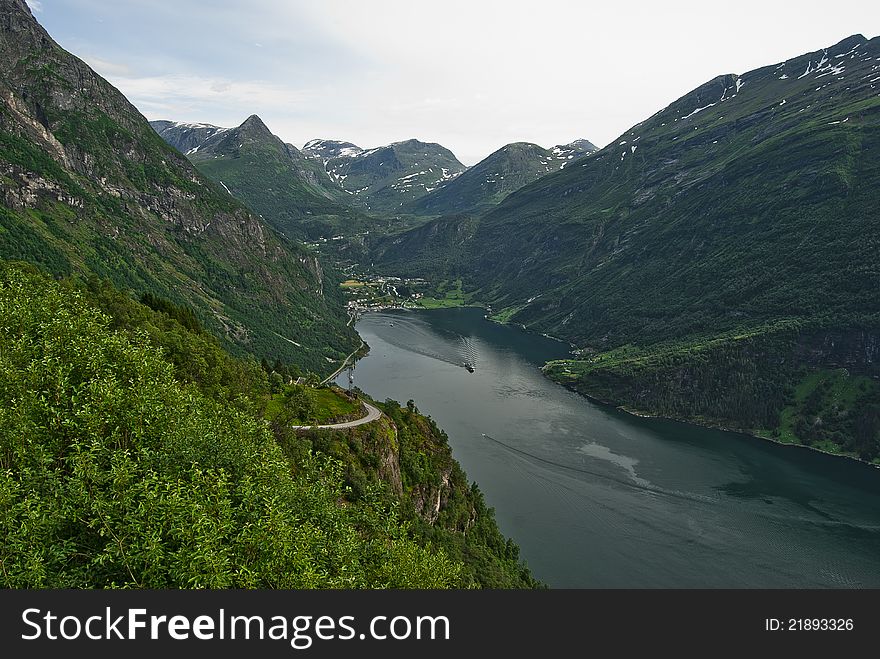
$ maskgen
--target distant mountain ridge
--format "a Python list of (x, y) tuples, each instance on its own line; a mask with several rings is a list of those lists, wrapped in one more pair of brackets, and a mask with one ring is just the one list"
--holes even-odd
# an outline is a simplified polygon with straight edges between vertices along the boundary
[(220, 132), (230, 130), (227, 128), (223, 128), (209, 124), (166, 121), (151, 121), (150, 124), (165, 141), (182, 153), (186, 155), (200, 147), (206, 140)]
[[(270, 152), (273, 165), (287, 170), (287, 174), (301, 181), (309, 190), (296, 190), (294, 206), (302, 212), (315, 215), (342, 215), (340, 208), (311, 207), (306, 198), (313, 193), (358, 211), (373, 214), (400, 213), (406, 205), (466, 170), (451, 151), (438, 144), (411, 139), (367, 150), (348, 142), (333, 140), (310, 140), (301, 150), (291, 144), (285, 144), (287, 153), (281, 153), (277, 144), (271, 147), (270, 142), (283, 142), (272, 133), (264, 134), (263, 156)], [(163, 120), (150, 122), (155, 130), (170, 144), (191, 158), (193, 162), (215, 180), (219, 180), (220, 172), (235, 167), (217, 161), (239, 159), (241, 146), (235, 147), (237, 129), (220, 128), (207, 124), (195, 124)], [(259, 189), (251, 186), (243, 198), (253, 209), (262, 206)], [(260, 168), (259, 161), (250, 161), (248, 166)], [(355, 222), (352, 227), (363, 228), (364, 222)], [(310, 231), (305, 234), (312, 237), (323, 232)]]
[(349, 202), (348, 196), (330, 177), (319, 162), (274, 135), (258, 116), (252, 115), (236, 128), (219, 128), (204, 124), (189, 124), (164, 121), (150, 122), (154, 129), (170, 144), (180, 149), (190, 147), (185, 153), (197, 168), (257, 213), (284, 235), (297, 239), (310, 240), (330, 237), (339, 233), (353, 234), (371, 225), (371, 220)]
[(434, 215), (462, 213), (479, 213), (502, 201), (506, 196), (543, 176), (563, 168), (579, 158), (597, 151), (597, 147), (587, 140), (581, 139), (568, 144), (545, 149), (535, 144), (520, 142), (506, 145), (455, 178), (445, 182), (439, 187), (410, 205), (411, 210), (417, 214)]
[(364, 151), (361, 147), (349, 142), (333, 140), (314, 139), (306, 143), (303, 147), (303, 152), (313, 157), (320, 159), (323, 164), (332, 159), (351, 157), (358, 155)]
[(325, 140), (311, 140), (302, 149), (320, 160), (328, 173), (352, 197), (354, 202), (373, 212), (398, 212), (411, 202), (429, 193), (445, 182), (459, 175), (467, 169), (450, 150), (436, 143), (427, 143), (414, 139), (365, 150), (350, 143)]
[[(441, 145), (411, 139), (367, 150), (346, 140), (312, 139), (300, 149), (291, 144), (285, 144), (267, 129), (263, 133), (264, 145), (259, 160), (247, 159), (248, 172), (229, 173), (246, 162), (236, 162), (245, 142), (238, 137), (245, 124), (236, 128), (223, 128), (208, 124), (162, 120), (150, 122), (156, 132), (215, 180), (220, 182), (286, 234), (304, 238), (324, 237), (338, 231), (348, 234), (365, 229), (369, 222), (314, 199), (314, 195), (372, 215), (432, 215), (482, 211), (502, 200), (513, 191), (598, 149), (585, 138), (547, 149), (532, 144), (518, 143), (507, 145), (471, 169), (463, 165), (452, 152)], [(259, 179), (274, 176), (268, 170), (242, 187), (242, 178), (268, 167), (270, 161), (275, 171), (286, 170), (285, 175), (303, 184), (295, 191), (293, 182), (276, 180), (276, 185), (255, 185)], [(278, 197), (280, 188), (287, 188), (289, 212), (285, 213)], [(278, 214), (297, 216), (276, 221)], [(324, 216), (324, 220), (313, 221), (310, 216)], [(230, 179), (239, 179), (236, 186), (230, 187)], [(468, 174), (461, 182), (453, 185), (462, 174)], [(347, 219), (325, 221), (328, 216)], [(264, 194), (277, 199), (263, 199)]]

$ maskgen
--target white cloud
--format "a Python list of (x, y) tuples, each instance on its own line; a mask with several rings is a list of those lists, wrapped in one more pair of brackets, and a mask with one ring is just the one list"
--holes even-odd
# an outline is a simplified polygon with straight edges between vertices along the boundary
[(43, 11), (42, 1), (38, 0), (25, 0), (30, 9), (35, 13), (39, 13)]
[(315, 92), (265, 81), (253, 80), (236, 80), (206, 77), (186, 74), (141, 77), (118, 75), (108, 75), (108, 80), (122, 91), (126, 97), (152, 119), (166, 119), (200, 121), (230, 125), (235, 125), (251, 114), (270, 112), (274, 109), (283, 108), (289, 112), (299, 111), (314, 102)]
[(739, 0), (736, 13), (698, 0), (684, 0), (595, 3), (570, 0), (447, 0), (431, 3), (408, 0), (248, 0), (214, 0), (209, 11), (199, 0), (54, 0), (46, 16), (49, 31), (73, 52), (95, 54), (90, 61), (150, 117), (232, 125), (257, 112), (282, 139), (299, 145), (314, 137), (345, 139), (368, 148), (411, 137), (442, 143), (469, 165), (513, 140), (549, 146), (584, 137), (602, 146), (703, 82), (723, 73), (739, 73), (822, 48), (858, 31), (870, 38), (880, 33), (880, 3), (856, 0), (850, 12), (828, 12), (825, 0), (802, 0), (796, 13), (785, 3)]

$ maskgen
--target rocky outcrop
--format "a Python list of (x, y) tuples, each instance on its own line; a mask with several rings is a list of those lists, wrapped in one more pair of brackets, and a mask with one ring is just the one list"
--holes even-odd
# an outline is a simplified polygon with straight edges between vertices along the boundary
[(441, 471), (439, 484), (426, 484), (415, 487), (411, 495), (418, 514), (427, 522), (432, 525), (436, 523), (442, 510), (446, 506), (451, 489), (450, 484), (451, 469)]
[(161, 120), (149, 122), (154, 130), (168, 143), (183, 154), (188, 154), (199, 149), (204, 142), (218, 133), (223, 132), (229, 129), (208, 124), (179, 122)]

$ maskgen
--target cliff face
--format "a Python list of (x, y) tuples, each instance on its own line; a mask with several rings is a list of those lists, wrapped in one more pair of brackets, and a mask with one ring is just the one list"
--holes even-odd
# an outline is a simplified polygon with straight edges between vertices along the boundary
[(122, 94), (83, 62), (58, 46), (36, 21), (22, 0), (0, 0), (0, 241), (0, 257), (32, 261), (56, 274), (97, 274), (134, 293), (150, 292), (189, 306), (234, 349), (282, 359), (321, 372), (329, 367), (325, 358), (347, 354), (355, 346), (355, 333), (347, 327), (340, 299), (325, 299), (324, 273), (311, 253), (278, 235), (257, 216), (197, 172), (184, 156), (167, 145)]

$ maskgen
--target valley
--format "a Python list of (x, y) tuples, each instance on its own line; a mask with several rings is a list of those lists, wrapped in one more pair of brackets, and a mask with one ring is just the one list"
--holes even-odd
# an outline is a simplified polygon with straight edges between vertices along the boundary
[[(603, 149), (515, 191), (491, 209), (476, 215), (446, 215), (368, 246), (369, 258), (376, 268), (410, 277), (460, 278), (470, 298), (492, 308), (494, 318), (569, 340), (584, 358), (550, 363), (546, 374), (578, 392), (640, 412), (733, 429), (825, 449), (871, 462), (880, 459), (880, 405), (874, 385), (879, 377), (876, 347), (880, 276), (876, 257), (878, 160), (880, 41), (855, 35), (832, 46), (738, 75), (719, 75), (630, 129)], [(860, 395), (841, 396), (804, 407), (797, 398), (821, 373), (845, 371)]]
[[(354, 368), (354, 385), (378, 398), (409, 396), (447, 432), (452, 450), (493, 506), (501, 530), (516, 539), (533, 574), (553, 588), (798, 587), (873, 587), (878, 581), (880, 537), (877, 533), (879, 488), (876, 469), (854, 461), (775, 444), (745, 435), (654, 418), (641, 418), (592, 401), (555, 384), (541, 373), (540, 365), (568, 355), (567, 344), (485, 320), (481, 309), (439, 310), (396, 310), (364, 314), (356, 327), (372, 349)], [(476, 366), (473, 374), (460, 367), (466, 353)], [(348, 387), (345, 375), (337, 383)]]
[[(0, 563), (4, 585), (13, 588), (208, 588), (877, 587), (880, 416), (880, 39), (858, 35), (742, 73), (722, 73), (685, 93), (599, 148), (584, 137), (547, 147), (517, 138), (469, 166), (428, 134), (354, 143), (316, 123), (318, 137), (292, 144), (273, 107), (259, 102), (231, 122), (199, 116), (144, 115), (111, 82), (53, 40), (25, 0), (0, 0)], [(208, 96), (220, 100), (229, 88), (217, 83)]]
[[(208, 125), (150, 124), (116, 88), (51, 39), (23, 0), (0, 0), (0, 389), (0, 584), (7, 588), (532, 588), (540, 586), (520, 559), (518, 547), (499, 532), (492, 512), (451, 454), (444, 432), (411, 405), (361, 399), (370, 421), (351, 427), (311, 428), (354, 415), (362, 404), (321, 385), (363, 348), (345, 307), (340, 273), (301, 240), (368, 224), (375, 220), (346, 205), (321, 166), (274, 137), (256, 115), (232, 131)], [(248, 171), (257, 164), (273, 166), (278, 196), (260, 196), (269, 181)], [(155, 131), (188, 151), (205, 174)], [(316, 224), (300, 227), (296, 222), (309, 216)]]

